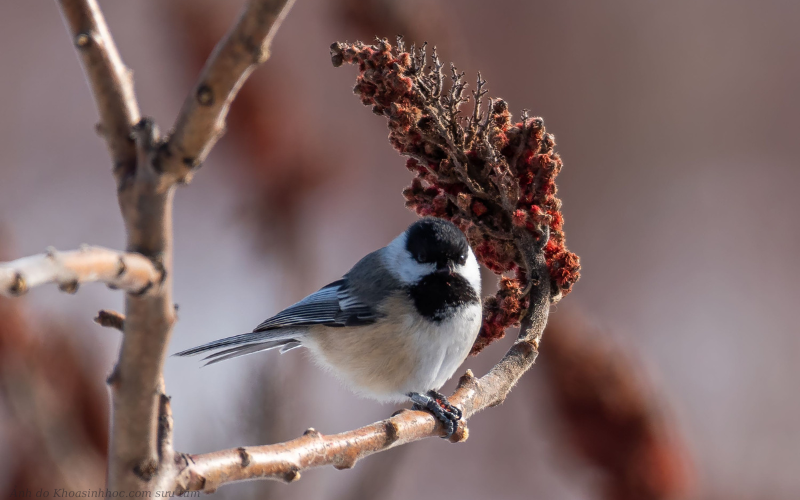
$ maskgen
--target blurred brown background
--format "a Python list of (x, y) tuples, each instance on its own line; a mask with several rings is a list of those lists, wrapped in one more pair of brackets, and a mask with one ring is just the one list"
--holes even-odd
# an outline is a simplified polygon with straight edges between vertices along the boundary
[[(566, 164), (559, 181), (569, 247), (582, 257), (583, 275), (574, 292), (553, 310), (554, 327), (545, 337), (541, 360), (504, 405), (472, 418), (470, 441), (456, 447), (431, 439), (361, 461), (353, 471), (313, 470), (297, 484), (252, 483), (221, 488), (216, 496), (295, 499), (426, 498), (592, 499), (597, 498), (790, 499), (800, 498), (800, 341), (797, 309), (800, 247), (797, 144), (800, 110), (800, 3), (787, 0), (604, 1), (298, 0), (274, 42), (273, 57), (246, 85), (232, 113), (228, 132), (190, 187), (178, 190), (176, 203), (175, 296), (181, 307), (171, 351), (246, 331), (272, 313), (333, 280), (367, 252), (385, 244), (412, 220), (399, 193), (411, 178), (386, 140), (386, 125), (353, 97), (354, 68), (332, 68), (327, 50), (331, 42), (405, 34), (408, 42), (428, 41), (470, 75), (480, 69), (493, 96), (506, 98), (517, 116), (523, 107), (544, 118)], [(124, 241), (106, 149), (93, 130), (98, 115), (74, 52), (53, 2), (0, 2), (0, 250), (4, 259), (91, 243), (120, 248)], [(107, 400), (101, 384), (115, 357), (120, 335), (90, 322), (98, 308), (121, 309), (122, 296), (98, 286), (86, 286), (73, 297), (43, 287), (16, 301), (0, 300), (0, 495), (20, 488), (102, 486)], [(174, 410), (177, 449), (192, 452), (286, 440), (313, 426), (325, 434), (346, 430), (386, 416), (394, 409), (356, 398), (295, 352), (259, 355), (203, 369), (195, 360), (169, 359), (165, 375)], [(207, 53), (237, 14), (241, 1), (100, 2), (124, 60), (133, 69), (142, 112), (169, 128)], [(508, 348), (508, 338), (466, 363), (483, 374)]]

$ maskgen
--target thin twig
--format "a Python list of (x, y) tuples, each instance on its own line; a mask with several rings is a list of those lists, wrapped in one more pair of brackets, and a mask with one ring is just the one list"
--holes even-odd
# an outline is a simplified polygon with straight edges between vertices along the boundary
[(123, 64), (100, 10), (95, 0), (58, 0), (65, 21), (81, 60), (87, 78), (93, 92), (100, 116), (99, 131), (106, 141), (114, 166), (115, 175), (119, 184), (136, 169), (136, 153), (134, 143), (130, 137), (131, 127), (140, 120), (139, 108), (135, 98), (131, 71)]
[(101, 326), (118, 330), (123, 332), (124, 326), (125, 316), (119, 312), (108, 310), (100, 310), (97, 316), (92, 320)]
[(93, 282), (102, 282), (113, 288), (118, 288), (134, 294), (146, 294), (160, 283), (163, 275), (162, 271), (147, 258), (140, 254), (120, 252), (100, 247), (86, 247), (79, 250), (61, 252), (50, 250), (46, 253), (23, 258), (5, 263), (0, 263), (0, 294), (8, 296), (19, 296), (31, 288), (48, 283), (56, 283), (60, 289), (69, 293), (75, 293), (80, 283)]
[(193, 169), (200, 165), (225, 130), (225, 121), (230, 105), (244, 82), (256, 67), (268, 59), (272, 39), (295, 0), (251, 0), (246, 6), (237, 23), (218, 44), (209, 58), (193, 90), (186, 99), (166, 148), (162, 149), (160, 161), (165, 173), (178, 182), (189, 182)]

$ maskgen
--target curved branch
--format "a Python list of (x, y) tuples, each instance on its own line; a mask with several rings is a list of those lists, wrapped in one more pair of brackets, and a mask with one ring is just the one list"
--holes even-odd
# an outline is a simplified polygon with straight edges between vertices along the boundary
[(0, 263), (0, 295), (17, 296), (36, 286), (48, 283), (56, 283), (60, 289), (69, 293), (75, 293), (80, 283), (91, 282), (102, 282), (113, 288), (118, 288), (134, 294), (145, 294), (163, 280), (163, 272), (142, 254), (121, 252), (100, 247), (91, 247), (87, 246), (75, 251), (58, 252), (51, 250), (44, 254), (40, 254), (5, 263)]
[[(291, 482), (300, 478), (301, 470), (333, 464), (336, 469), (352, 468), (360, 458), (404, 444), (445, 434), (441, 424), (427, 412), (404, 410), (388, 419), (351, 431), (325, 437), (314, 429), (307, 430), (303, 436), (285, 443), (261, 446), (244, 447), (197, 455), (182, 455), (185, 465), (178, 478), (178, 493), (201, 490), (210, 493), (220, 486), (232, 482), (262, 478)], [(483, 377), (477, 380), (469, 369), (460, 379), (457, 389), (448, 401), (462, 409), (463, 417), (458, 430), (450, 439), (454, 442), (465, 441), (469, 435), (465, 420), (486, 408), (501, 404), (522, 375), (533, 365), (538, 354), (539, 343), (549, 314), (551, 284), (543, 252), (546, 235), (537, 242), (527, 235), (517, 235), (531, 273), (532, 286), (528, 313), (523, 321), (518, 339), (501, 360)]]
[(160, 160), (165, 173), (178, 182), (189, 182), (193, 169), (200, 165), (225, 130), (225, 121), (230, 105), (244, 82), (256, 67), (267, 60), (272, 39), (295, 0), (250, 0), (236, 24), (217, 45), (206, 63), (194, 88), (185, 101), (166, 147), (162, 151)]
[(134, 143), (130, 136), (132, 127), (140, 118), (139, 108), (134, 94), (132, 74), (122, 61), (99, 8), (95, 0), (58, 0), (66, 24), (82, 62), (83, 67), (95, 98), (100, 117), (98, 130), (105, 139), (114, 163), (114, 170), (118, 184), (135, 170), (136, 163), (136, 152)]

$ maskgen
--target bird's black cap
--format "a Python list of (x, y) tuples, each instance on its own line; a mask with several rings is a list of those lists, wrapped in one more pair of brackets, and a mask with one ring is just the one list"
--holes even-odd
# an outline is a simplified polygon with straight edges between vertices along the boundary
[(445, 220), (431, 217), (427, 217), (419, 220), (410, 226), (407, 231), (406, 249), (410, 252), (413, 258), (421, 263), (435, 263), (439, 267), (444, 267), (449, 262), (464, 264), (469, 252), (469, 246), (465, 235), (454, 223)]

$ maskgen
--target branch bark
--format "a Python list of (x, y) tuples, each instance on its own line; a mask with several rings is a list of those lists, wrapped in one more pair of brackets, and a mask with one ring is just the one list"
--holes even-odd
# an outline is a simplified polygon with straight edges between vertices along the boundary
[(118, 196), (128, 238), (128, 249), (145, 255), (165, 269), (165, 276), (157, 289), (147, 296), (126, 295), (124, 333), (118, 361), (109, 380), (112, 391), (112, 430), (110, 442), (109, 488), (115, 491), (127, 492), (143, 490), (164, 489), (170, 475), (169, 464), (161, 461), (158, 426), (160, 403), (164, 391), (162, 377), (167, 348), (175, 317), (172, 295), (172, 208), (174, 185), (165, 185), (153, 161), (159, 143), (157, 130), (151, 120), (143, 119), (133, 129), (137, 147), (137, 167), (132, 177), (120, 185)]
[(112, 328), (120, 331), (120, 332), (124, 331), (124, 324), (125, 316), (117, 312), (109, 310), (100, 310), (95, 318), (93, 319), (95, 323), (107, 328)]
[(192, 92), (187, 96), (166, 147), (162, 150), (160, 161), (166, 174), (175, 181), (185, 183), (190, 181), (193, 170), (199, 167), (217, 141), (225, 133), (225, 121), (230, 105), (243, 84), (254, 69), (269, 58), (272, 39), (295, 0), (250, 0), (236, 24), (217, 45), (208, 60)]
[[(445, 434), (441, 424), (427, 412), (404, 410), (390, 418), (352, 431), (329, 436), (324, 436), (314, 429), (307, 430), (303, 436), (285, 443), (264, 446), (242, 447), (204, 454), (183, 456), (185, 465), (178, 479), (178, 492), (193, 491), (214, 492), (219, 486), (232, 482), (262, 478), (293, 482), (300, 478), (301, 471), (315, 467), (331, 465), (338, 469), (352, 468), (360, 458), (404, 444)], [(480, 379), (476, 379), (469, 370), (461, 378), (454, 394), (448, 400), (462, 410), (463, 416), (458, 430), (450, 439), (454, 442), (465, 441), (469, 435), (465, 420), (484, 409), (501, 404), (521, 377), (535, 363), (541, 338), (549, 314), (551, 291), (551, 282), (543, 251), (548, 236), (546, 232), (538, 242), (532, 240), (529, 234), (516, 235), (527, 261), (532, 283), (530, 306), (522, 324), (519, 337), (499, 363)]]
[(0, 294), (8, 296), (17, 296), (36, 286), (48, 283), (56, 283), (62, 291), (73, 293), (77, 291), (79, 284), (89, 282), (102, 282), (113, 288), (118, 288), (137, 295), (144, 295), (162, 280), (163, 272), (147, 258), (141, 254), (120, 252), (100, 247), (87, 247), (75, 251), (59, 252), (52, 249), (46, 253), (23, 258), (10, 262), (0, 264)]
[(123, 63), (108, 30), (106, 23), (95, 0), (58, 0), (66, 24), (81, 60), (88, 81), (93, 92), (100, 116), (98, 130), (105, 139), (114, 165), (114, 171), (118, 181), (135, 170), (136, 154), (134, 143), (130, 136), (131, 127), (140, 120), (139, 108), (134, 93), (132, 73)]

